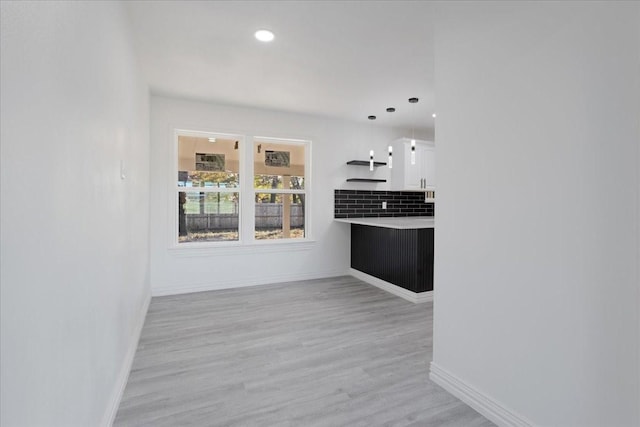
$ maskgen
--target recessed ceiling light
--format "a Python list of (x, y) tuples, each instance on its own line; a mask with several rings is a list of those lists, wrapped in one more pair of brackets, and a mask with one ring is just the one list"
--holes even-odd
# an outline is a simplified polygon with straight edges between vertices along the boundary
[(269, 42), (273, 40), (275, 36), (274, 37), (274, 33), (268, 30), (259, 30), (254, 33), (256, 39), (263, 42)]
[(434, 118), (436, 118), (436, 113), (433, 113), (432, 116)]

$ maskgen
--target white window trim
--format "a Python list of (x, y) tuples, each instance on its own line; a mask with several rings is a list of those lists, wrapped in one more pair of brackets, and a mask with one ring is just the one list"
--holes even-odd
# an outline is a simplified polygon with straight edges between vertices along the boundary
[[(251, 147), (251, 151), (247, 150), (248, 162), (251, 170), (249, 184), (249, 191), (251, 199), (246, 210), (249, 211), (251, 227), (249, 231), (251, 244), (263, 247), (264, 246), (274, 244), (298, 244), (306, 242), (313, 242), (312, 211), (312, 197), (308, 197), (312, 192), (312, 172), (311, 167), (312, 161), (312, 141), (309, 139), (299, 139), (283, 138), (260, 136), (252, 136), (246, 146)], [(256, 190), (253, 185), (254, 179), (254, 172), (253, 151), (256, 141), (280, 144), (300, 145), (305, 147), (305, 163), (304, 190), (286, 189), (262, 189)], [(304, 213), (305, 225), (305, 238), (300, 238), (257, 240), (255, 238), (255, 196), (256, 192), (269, 194), (273, 193), (280, 194), (305, 194), (305, 209)]]
[(239, 140), (239, 159), (243, 159), (246, 141), (246, 137), (243, 134), (206, 131), (195, 131), (177, 127), (172, 129), (172, 148), (170, 158), (170, 167), (171, 175), (169, 176), (170, 188), (168, 201), (169, 213), (168, 218), (172, 225), (170, 228), (169, 249), (190, 249), (210, 245), (215, 246), (228, 245), (235, 246), (240, 244), (240, 240), (236, 241), (206, 242), (189, 242), (179, 243), (178, 229), (179, 225), (177, 196), (179, 191), (184, 190), (189, 191), (223, 193), (239, 193), (240, 200), (239, 207), (239, 216), (238, 233), (241, 240), (243, 224), (241, 220), (243, 208), (242, 198), (243, 180), (246, 179), (242, 161), (239, 164), (239, 173), (240, 179), (239, 186), (235, 188), (195, 187), (181, 187), (177, 186), (178, 167), (178, 140), (179, 136), (231, 138)]
[[(312, 231), (312, 197), (308, 197), (313, 194), (312, 171), (312, 141), (308, 139), (298, 139), (255, 136), (248, 136), (241, 133), (230, 133), (215, 131), (197, 131), (174, 126), (171, 131), (172, 148), (170, 152), (168, 181), (169, 195), (167, 202), (169, 227), (168, 250), (174, 255), (185, 256), (230, 255), (240, 253), (275, 252), (311, 249), (315, 244)], [(222, 189), (207, 187), (197, 188), (198, 192), (238, 192), (240, 197), (239, 210), (239, 241), (199, 242), (178, 242), (178, 219), (177, 191), (191, 187), (177, 187), (178, 161), (178, 136), (235, 138), (240, 141), (239, 150), (240, 165), (239, 170), (239, 187)], [(277, 143), (305, 145), (305, 190), (290, 189), (284, 190), (260, 189), (260, 193), (270, 193), (305, 194), (305, 238), (259, 240), (255, 240), (255, 190), (253, 186), (254, 169), (252, 152), (255, 140), (266, 141)]]

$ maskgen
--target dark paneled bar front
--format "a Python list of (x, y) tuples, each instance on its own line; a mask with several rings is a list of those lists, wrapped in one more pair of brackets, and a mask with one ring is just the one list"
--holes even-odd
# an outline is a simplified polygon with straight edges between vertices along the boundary
[(351, 267), (362, 272), (416, 293), (424, 292), (433, 290), (434, 232), (434, 228), (403, 229), (380, 227), (356, 224), (351, 224)]

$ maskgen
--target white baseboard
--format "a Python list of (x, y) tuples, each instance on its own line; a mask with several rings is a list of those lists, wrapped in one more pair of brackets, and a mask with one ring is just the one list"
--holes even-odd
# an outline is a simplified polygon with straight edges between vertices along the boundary
[(349, 274), (363, 281), (411, 302), (416, 303), (423, 303), (433, 301), (433, 291), (429, 291), (417, 293), (408, 290), (398, 286), (352, 268), (349, 269)]
[(150, 292), (146, 297), (142, 307), (137, 317), (136, 322), (135, 329), (131, 337), (128, 350), (116, 380), (116, 384), (113, 391), (106, 411), (103, 417), (102, 423), (100, 425), (104, 427), (109, 427), (113, 425), (129, 376), (141, 334), (144, 323), (151, 299)]
[(451, 394), (456, 397), (499, 426), (510, 427), (530, 427), (534, 424), (507, 408), (499, 402), (476, 389), (446, 370), (431, 362), (429, 376), (431, 380), (445, 389)]
[(305, 274), (295, 273), (280, 275), (271, 275), (266, 277), (242, 278), (235, 279), (223, 282), (210, 283), (212, 282), (189, 284), (184, 284), (172, 286), (160, 287), (152, 287), (152, 296), (165, 296), (207, 291), (262, 285), (295, 281), (319, 279), (349, 275), (343, 270), (337, 271), (320, 272)]

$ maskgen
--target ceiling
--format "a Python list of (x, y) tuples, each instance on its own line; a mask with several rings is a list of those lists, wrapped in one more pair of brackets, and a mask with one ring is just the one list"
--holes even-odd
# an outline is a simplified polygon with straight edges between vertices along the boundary
[[(417, 129), (433, 129), (434, 98), (432, 5), (425, 1), (134, 1), (126, 3), (132, 22), (135, 43), (143, 71), (154, 94), (201, 100), (222, 104), (310, 114), (366, 122), (368, 114), (379, 116), (375, 124)], [(257, 41), (253, 35), (256, 30), (265, 28), (275, 32), (275, 40), (267, 44)], [(419, 97), (419, 104), (408, 104), (409, 97)], [(396, 113), (386, 113), (386, 107), (396, 107)]]

